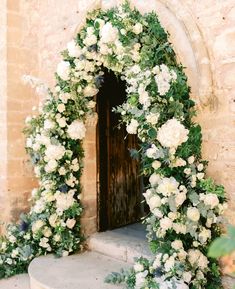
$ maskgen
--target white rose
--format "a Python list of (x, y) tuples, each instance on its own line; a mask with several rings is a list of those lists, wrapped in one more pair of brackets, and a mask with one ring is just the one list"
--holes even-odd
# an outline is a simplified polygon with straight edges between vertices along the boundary
[(190, 156), (188, 159), (188, 163), (191, 164), (193, 164), (195, 160), (195, 157), (194, 156)]
[(44, 122), (44, 128), (45, 130), (49, 130), (54, 128), (54, 122), (48, 119), (47, 118)]
[(57, 222), (57, 218), (58, 218), (57, 214), (53, 214), (49, 217), (48, 221), (49, 219), (49, 225), (50, 223), (51, 227), (56, 227)]
[(60, 175), (65, 175), (66, 173), (66, 171), (64, 167), (60, 167), (58, 171)]
[(205, 205), (211, 207), (213, 209), (219, 205), (219, 200), (216, 194), (210, 193), (208, 194), (206, 194), (204, 198), (204, 201)]
[(48, 238), (52, 235), (52, 232), (50, 228), (49, 227), (45, 227), (43, 231), (43, 235)]
[(200, 213), (198, 209), (194, 207), (189, 207), (187, 210), (187, 215), (188, 219), (193, 220), (191, 221), (197, 222), (200, 218)]
[(67, 61), (61, 61), (57, 66), (57, 73), (61, 79), (66, 80), (70, 79), (69, 78), (70, 68), (70, 63)]
[(161, 167), (161, 162), (156, 160), (152, 163), (152, 167), (156, 170)]
[(135, 272), (140, 272), (144, 270), (144, 266), (142, 264), (138, 263), (136, 263), (135, 265), (134, 263), (134, 268)]
[(181, 240), (176, 240), (171, 243), (171, 247), (176, 250), (184, 249), (183, 248), (183, 244)]
[(80, 139), (80, 140), (84, 138), (85, 136), (86, 130), (85, 126), (83, 122), (79, 120), (74, 120), (68, 127), (68, 128), (67, 132), (70, 138), (76, 140)]
[(159, 174), (154, 173), (150, 176), (149, 181), (150, 183), (152, 187), (153, 187), (157, 186), (160, 180), (161, 179)]
[(74, 219), (67, 219), (66, 224), (66, 226), (70, 229), (72, 229), (76, 223), (76, 220)]
[(182, 275), (184, 282), (189, 283), (191, 281), (192, 277), (192, 273), (190, 272), (183, 272), (183, 277)]
[(63, 128), (67, 125), (65, 117), (61, 117), (63, 118), (57, 118), (57, 122), (61, 128)]
[(164, 218), (160, 220), (160, 227), (165, 231), (171, 228), (172, 228), (173, 223), (171, 219), (167, 217), (164, 217)]
[(49, 161), (45, 167), (45, 172), (49, 173), (55, 171), (55, 168), (56, 170), (58, 164), (56, 160), (52, 159), (53, 160), (49, 160)]
[(184, 172), (186, 175), (190, 175), (192, 171), (191, 170), (190, 168), (186, 168), (185, 167)]
[(109, 22), (107, 22), (100, 30), (100, 32), (101, 42), (106, 43), (111, 43), (115, 42), (118, 38), (118, 29), (112, 26), (113, 25)]
[(135, 134), (137, 133), (137, 129), (139, 124), (137, 120), (133, 119), (131, 119), (131, 121), (126, 127), (127, 132), (130, 134)]
[(160, 207), (161, 203), (161, 200), (159, 196), (156, 195), (150, 198), (149, 199), (147, 202), (149, 206), (151, 211), (156, 208)]
[(187, 193), (184, 192), (176, 194), (175, 199), (175, 203), (177, 207), (181, 206), (184, 202), (186, 199), (186, 194)]
[(83, 91), (84, 96), (86, 97), (90, 97), (96, 95), (98, 93), (98, 89), (96, 87), (89, 85), (85, 87)]
[(65, 105), (62, 103), (61, 103), (57, 106), (57, 110), (61, 113), (65, 111)]
[(81, 51), (80, 47), (76, 44), (75, 40), (70, 41), (67, 45), (68, 53), (70, 57), (79, 57), (81, 55)]
[(40, 220), (37, 220), (37, 221), (33, 223), (32, 228), (32, 232), (35, 233), (41, 229), (44, 225), (45, 224), (44, 221)]
[(198, 172), (199, 171), (202, 171), (204, 167), (204, 166), (201, 162), (197, 167)]
[(146, 117), (146, 121), (151, 124), (153, 125), (157, 124), (160, 116), (158, 113), (149, 113)]
[(55, 234), (53, 238), (55, 242), (59, 242), (61, 239), (60, 235), (56, 234), (56, 236)]
[(136, 23), (134, 26), (132, 31), (136, 34), (138, 35), (138, 34), (142, 33), (143, 29), (143, 27), (141, 23)]
[(189, 131), (176, 119), (174, 118), (169, 120), (159, 128), (157, 136), (157, 140), (160, 142), (163, 147), (176, 148), (182, 144), (183, 143), (187, 141)]
[(205, 174), (203, 173), (197, 173), (197, 175), (196, 175), (199, 180), (202, 180), (204, 178)]

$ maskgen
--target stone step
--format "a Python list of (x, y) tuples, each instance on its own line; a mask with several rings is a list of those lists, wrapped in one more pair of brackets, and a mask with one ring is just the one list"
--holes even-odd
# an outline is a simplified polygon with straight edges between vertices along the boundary
[(28, 274), (20, 274), (15, 276), (14, 276), (7, 279), (1, 279), (0, 282), (0, 288), (3, 289), (30, 289), (30, 285), (29, 278)]
[(112, 272), (119, 272), (121, 268), (129, 268), (128, 264), (95, 252), (85, 252), (83, 253), (61, 258), (56, 258), (51, 255), (35, 258), (30, 265), (28, 271), (30, 278), (30, 289), (113, 289), (124, 288), (120, 285), (115, 285), (105, 284), (104, 280), (107, 275)]
[(144, 225), (138, 223), (110, 231), (103, 232), (92, 235), (88, 241), (88, 246), (91, 251), (94, 251), (131, 264), (134, 262), (134, 258), (144, 256), (142, 257), (150, 258), (152, 257), (146, 237), (145, 238), (146, 233)]

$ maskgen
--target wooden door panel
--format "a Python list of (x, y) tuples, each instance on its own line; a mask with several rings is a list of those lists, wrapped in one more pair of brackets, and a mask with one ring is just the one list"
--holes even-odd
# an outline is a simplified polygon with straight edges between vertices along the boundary
[(112, 108), (125, 102), (125, 83), (117, 81), (114, 75), (107, 74), (106, 81), (98, 96), (98, 104), (99, 122), (98, 126), (99, 150), (99, 189), (99, 230), (112, 229), (138, 221), (141, 216), (141, 202), (142, 198), (141, 189), (141, 180), (139, 174), (139, 164), (137, 160), (133, 160), (130, 156), (129, 149), (138, 148), (138, 143), (136, 135), (127, 135), (125, 128), (118, 129), (119, 119), (119, 115), (112, 112)]

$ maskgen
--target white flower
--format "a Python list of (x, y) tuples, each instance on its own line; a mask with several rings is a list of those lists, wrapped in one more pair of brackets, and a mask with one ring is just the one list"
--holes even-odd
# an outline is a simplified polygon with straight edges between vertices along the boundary
[(63, 103), (60, 103), (59, 105), (58, 103), (57, 110), (61, 113), (65, 111), (65, 105)]
[(13, 262), (11, 258), (7, 258), (6, 261), (7, 264), (11, 265)]
[(48, 238), (52, 235), (52, 232), (50, 228), (49, 227), (45, 227), (43, 231), (43, 235)]
[(62, 256), (65, 257), (67, 257), (69, 254), (69, 252), (65, 250), (62, 252)]
[(98, 93), (98, 89), (95, 87), (91, 85), (89, 85), (85, 87), (83, 91), (83, 93), (85, 97), (90, 97), (96, 95)]
[(159, 149), (153, 144), (152, 143), (151, 147), (146, 150), (146, 154), (148, 158), (151, 158), (156, 159), (160, 157), (161, 155), (161, 153)]
[(91, 35), (87, 35), (87, 36), (83, 41), (83, 43), (87, 46), (91, 46), (97, 43), (97, 39), (96, 35), (92, 34)]
[(165, 231), (171, 228), (172, 228), (172, 224), (173, 224), (171, 219), (167, 217), (164, 217), (164, 218), (160, 220), (160, 227)]
[(15, 236), (11, 235), (9, 235), (8, 239), (11, 243), (15, 243), (16, 241), (17, 240)]
[(182, 275), (184, 282), (189, 283), (191, 281), (192, 277), (192, 273), (190, 272), (183, 272), (183, 277)]
[(189, 263), (193, 266), (198, 267), (202, 269), (206, 269), (207, 266), (209, 262), (207, 258), (197, 249), (190, 249), (188, 252), (188, 257)]
[(73, 197), (74, 193), (73, 193), (67, 192), (69, 193), (56, 193), (55, 196), (56, 202), (56, 206), (58, 210), (63, 212), (64, 211), (68, 209), (74, 204), (75, 200)]
[(140, 272), (144, 270), (144, 266), (142, 264), (138, 263), (136, 263), (135, 265), (134, 263), (134, 268), (135, 272)]
[(118, 29), (112, 26), (113, 25), (109, 22), (107, 22), (100, 30), (100, 32), (101, 42), (106, 43), (111, 43), (115, 42), (118, 38)]
[(56, 227), (57, 222), (57, 218), (58, 218), (57, 214), (52, 214), (49, 218), (48, 220), (50, 225), (52, 226), (50, 227)]
[(80, 140), (84, 138), (85, 136), (86, 130), (85, 126), (83, 122), (79, 120), (74, 120), (68, 127), (68, 128), (67, 132), (70, 138), (76, 140), (80, 139)]
[(160, 180), (161, 179), (159, 174), (154, 173), (150, 176), (149, 181), (150, 183), (152, 187), (153, 187), (157, 186)]
[(44, 225), (45, 224), (44, 221), (43, 221), (39, 219), (40, 220), (35, 221), (32, 226), (32, 232), (35, 233), (39, 231)]
[(48, 243), (49, 239), (45, 237), (44, 237), (40, 239), (39, 246), (40, 246), (44, 248), (48, 248), (50, 245)]
[(190, 175), (192, 171), (191, 172), (191, 168), (186, 168), (185, 167), (184, 172), (186, 175)]
[(57, 121), (57, 122), (61, 128), (64, 128), (67, 124), (66, 125), (66, 121), (65, 117), (61, 117), (56, 119)]
[(19, 252), (19, 248), (15, 248), (17, 249), (13, 249), (11, 255), (12, 258), (16, 258), (18, 256)]
[(70, 229), (72, 229), (76, 223), (76, 220), (74, 219), (67, 219), (66, 224), (66, 226)]
[(135, 277), (136, 277), (135, 285), (135, 289), (140, 289), (144, 286), (145, 282), (145, 279), (148, 274), (148, 271), (146, 270), (143, 272), (138, 272)]
[(207, 240), (211, 238), (211, 231), (205, 228), (203, 228), (199, 234), (198, 237), (200, 241), (202, 244), (207, 242)]
[(183, 248), (183, 244), (181, 240), (176, 240), (171, 243), (171, 247), (176, 250), (184, 249)]
[(152, 163), (152, 167), (156, 170), (161, 167), (161, 162), (156, 160)]
[(45, 172), (50, 173), (54, 171), (55, 171), (55, 168), (56, 170), (58, 164), (56, 160), (52, 159), (53, 160), (49, 160), (49, 161), (45, 167)]
[(162, 146), (172, 148), (176, 148), (182, 144), (183, 143), (187, 141), (189, 131), (176, 119), (174, 118), (169, 120), (163, 125), (159, 128), (157, 136), (157, 140), (161, 143)]
[(199, 171), (202, 171), (204, 167), (204, 166), (201, 162), (197, 167), (198, 172)]
[(55, 125), (54, 122), (48, 119), (47, 118), (44, 122), (44, 129), (47, 130), (53, 129)]
[(174, 177), (169, 177), (171, 178), (164, 178), (160, 180), (157, 190), (160, 193), (164, 196), (171, 196), (169, 195), (174, 194), (178, 193), (179, 190), (178, 189), (179, 184), (175, 179)]
[(70, 63), (67, 61), (61, 61), (57, 66), (57, 73), (61, 79), (66, 80), (70, 79), (69, 78), (70, 68)]
[(33, 144), (32, 139), (31, 138), (27, 138), (26, 141), (26, 147), (31, 148)]
[(200, 218), (200, 213), (198, 209), (194, 207), (189, 207), (187, 210), (187, 215), (188, 219), (193, 220), (191, 221), (197, 222)]
[(143, 31), (143, 27), (141, 23), (136, 23), (134, 26), (132, 31), (136, 34), (138, 35), (139, 34)]
[(205, 174), (203, 173), (197, 173), (197, 175), (196, 175), (199, 180), (202, 180), (204, 178)]
[(204, 198), (204, 201), (205, 205), (211, 207), (213, 209), (219, 205), (219, 200), (216, 194), (210, 193), (208, 194), (206, 194)]
[(135, 134), (137, 133), (137, 129), (139, 124), (137, 120), (133, 119), (131, 119), (131, 121), (126, 127), (127, 132), (130, 134)]
[(60, 235), (56, 234), (56, 236), (55, 234), (53, 238), (55, 242), (59, 242), (61, 239)]
[(191, 164), (193, 164), (195, 160), (195, 157), (194, 156), (190, 156), (188, 159), (188, 163)]
[(58, 171), (60, 175), (65, 175), (66, 173), (66, 171), (64, 167), (60, 167)]
[(186, 194), (185, 192), (181, 192), (181, 193), (176, 194), (175, 199), (175, 203), (177, 207), (181, 206), (184, 202), (186, 199)]
[(187, 229), (185, 225), (180, 223), (174, 223), (173, 226), (173, 228), (177, 234), (181, 234), (179, 233), (183, 234), (186, 234), (186, 229)]
[(159, 196), (155, 195), (151, 197), (147, 200), (147, 202), (149, 206), (151, 211), (156, 208), (160, 207), (161, 203), (161, 200)]
[(159, 113), (152, 113), (150, 112), (146, 117), (146, 121), (151, 124), (153, 125), (157, 124), (159, 119), (160, 115)]
[(81, 48), (76, 44), (75, 40), (71, 40), (67, 45), (68, 53), (70, 57), (79, 57), (81, 54)]
[(49, 160), (59, 160), (63, 157), (65, 153), (65, 149), (64, 146), (60, 145), (50, 145), (46, 148), (45, 153), (45, 157)]
[(173, 256), (170, 256), (169, 259), (167, 259), (164, 265), (164, 268), (166, 272), (168, 272), (173, 268), (175, 264), (175, 260)]

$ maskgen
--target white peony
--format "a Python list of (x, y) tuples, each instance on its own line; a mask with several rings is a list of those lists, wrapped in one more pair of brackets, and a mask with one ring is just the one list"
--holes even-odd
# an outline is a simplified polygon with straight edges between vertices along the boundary
[(57, 73), (61, 79), (66, 80), (70, 79), (69, 78), (70, 68), (70, 63), (67, 61), (61, 61), (57, 66)]
[(189, 207), (187, 210), (187, 215), (188, 219), (193, 220), (191, 221), (197, 222), (200, 218), (200, 213), (198, 209), (194, 207)]
[(45, 153), (45, 155), (46, 159), (51, 160), (59, 160), (63, 157), (65, 153), (65, 149), (64, 146), (60, 145), (50, 145), (46, 148)]
[(183, 143), (187, 141), (189, 131), (176, 119), (174, 118), (169, 120), (163, 125), (159, 128), (157, 136), (157, 140), (160, 142), (163, 147), (176, 148), (182, 144)]
[(133, 28), (132, 30), (135, 34), (139, 35), (138, 34), (142, 33), (143, 29), (143, 27), (141, 23), (136, 23)]
[(127, 133), (131, 134), (135, 134), (137, 133), (137, 129), (139, 124), (137, 120), (133, 119), (131, 119), (131, 121), (126, 127)]
[(173, 194), (175, 194), (179, 192), (178, 188), (179, 184), (175, 179), (174, 177), (169, 177), (171, 178), (162, 178), (159, 183), (157, 190), (160, 193), (164, 196), (169, 196)]
[(208, 194), (206, 194), (204, 198), (204, 201), (205, 205), (211, 207), (213, 209), (219, 205), (219, 200), (216, 194), (210, 193)]
[(107, 24), (102, 25), (104, 26), (100, 29), (100, 33), (101, 42), (106, 43), (114, 43), (118, 38), (118, 29), (112, 26), (113, 25), (109, 22), (105, 23)]
[(70, 138), (76, 140), (80, 139), (80, 140), (84, 138), (85, 136), (86, 130), (85, 126), (83, 122), (79, 120), (74, 120), (68, 127), (68, 128), (67, 132)]
[(69, 56), (72, 57), (79, 57), (81, 54), (81, 48), (76, 44), (75, 40), (70, 41), (67, 45), (67, 48)]

